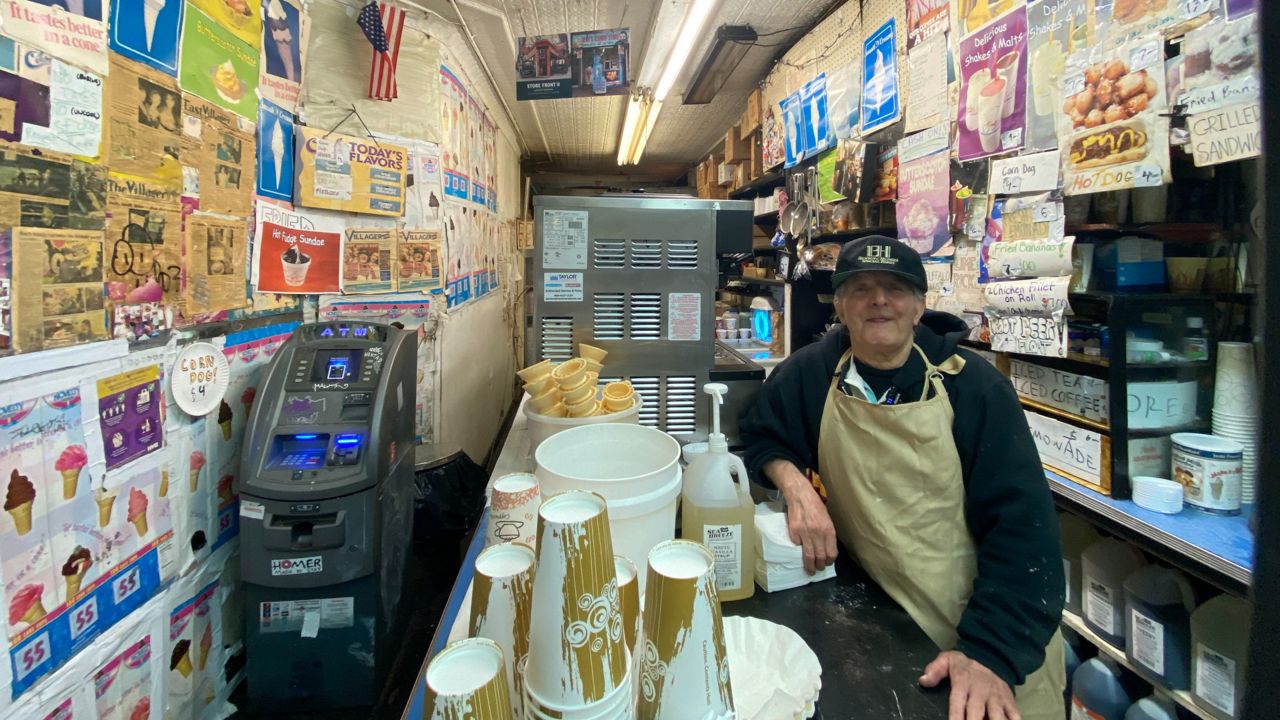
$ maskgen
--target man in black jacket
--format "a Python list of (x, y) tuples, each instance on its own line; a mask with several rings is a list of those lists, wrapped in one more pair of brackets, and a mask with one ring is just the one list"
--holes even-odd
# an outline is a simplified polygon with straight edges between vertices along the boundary
[[(775, 486), (785, 495), (791, 538), (803, 547), (806, 566), (811, 572), (835, 561), (837, 536), (874, 579), (904, 607), (942, 650), (921, 676), (921, 684), (931, 687), (951, 678), (951, 720), (1061, 719), (1065, 678), (1059, 625), (1064, 593), (1058, 526), (1038, 453), (1012, 386), (989, 362), (957, 345), (967, 328), (957, 317), (924, 310), (926, 279), (918, 254), (897, 240), (874, 235), (843, 247), (834, 276), (836, 314), (843, 326), (797, 352), (774, 371), (741, 423), (748, 468), (758, 483)], [(816, 472), (828, 497), (825, 504), (806, 473)]]

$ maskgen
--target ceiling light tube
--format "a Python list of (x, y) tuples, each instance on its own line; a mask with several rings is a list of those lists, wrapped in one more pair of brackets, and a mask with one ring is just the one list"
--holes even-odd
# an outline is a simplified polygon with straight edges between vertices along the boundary
[(662, 106), (662, 102), (655, 99), (649, 103), (647, 112), (644, 119), (643, 128), (638, 134), (629, 158), (629, 164), (638, 164), (647, 144), (649, 137), (653, 130)]
[(674, 85), (693, 49), (718, 0), (693, 0), (693, 3), (687, 12), (679, 34), (655, 89), (654, 97), (656, 101), (663, 101)]
[(633, 94), (629, 100), (625, 116), (624, 124), (618, 148), (617, 161), (618, 165), (626, 165), (629, 159), (631, 149), (637, 136), (639, 127), (642, 122), (643, 103), (639, 94)]

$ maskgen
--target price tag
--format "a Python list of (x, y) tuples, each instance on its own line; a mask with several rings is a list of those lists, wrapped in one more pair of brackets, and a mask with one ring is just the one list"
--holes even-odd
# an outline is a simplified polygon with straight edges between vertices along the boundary
[(18, 651), (15, 658), (16, 680), (21, 681), (44, 665), (51, 662), (52, 656), (48, 631), (35, 635), (32, 640)]
[(140, 587), (140, 571), (137, 565), (133, 565), (127, 572), (112, 581), (113, 601), (114, 605), (119, 605), (126, 599), (134, 593), (138, 591)]
[(1022, 192), (1023, 178), (1019, 176), (1013, 176), (1000, 178), (1000, 188), (999, 192), (1002, 194), (1016, 194)]
[(1130, 52), (1129, 63), (1130, 72), (1136, 72), (1147, 68), (1162, 61), (1163, 59), (1162, 45), (1160, 40), (1153, 40), (1133, 48)]
[(1064, 95), (1068, 96), (1078, 94), (1084, 90), (1086, 83), (1083, 75), (1075, 75), (1065, 79), (1063, 87)]
[(92, 630), (98, 621), (98, 612), (96, 596), (90, 596), (87, 600), (75, 608), (70, 617), (70, 636), (73, 641), (87, 631)]
[(1182, 18), (1187, 19), (1192, 19), (1209, 12), (1218, 6), (1218, 0), (1180, 0), (1179, 5), (1179, 10)]
[(1001, 148), (1004, 150), (1013, 150), (1022, 147), (1023, 143), (1023, 128), (1019, 127), (1004, 133), (1001, 137)]
[(1059, 204), (1052, 202), (1046, 202), (1038, 205), (1033, 208), (1033, 220), (1038, 223), (1045, 222), (1051, 222), (1059, 217)]
[(1133, 183), (1134, 187), (1151, 187), (1158, 186), (1163, 184), (1163, 174), (1161, 170), (1158, 166), (1146, 165), (1140, 165), (1134, 172), (1134, 178)]
[(221, 349), (211, 343), (199, 342), (184, 347), (176, 359), (171, 381), (171, 389), (175, 401), (182, 410), (193, 417), (204, 416), (218, 408), (226, 393), (229, 382), (229, 365)]

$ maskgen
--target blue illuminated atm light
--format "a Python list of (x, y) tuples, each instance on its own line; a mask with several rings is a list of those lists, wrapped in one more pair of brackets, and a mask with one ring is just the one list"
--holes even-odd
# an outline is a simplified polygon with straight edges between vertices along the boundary
[(299, 434), (294, 436), (294, 440), (312, 440), (317, 438), (319, 436), (316, 434)]
[(366, 337), (368, 334), (368, 327), (358, 326), (353, 328), (353, 333), (355, 337)]
[(320, 333), (320, 337), (332, 337), (334, 333), (332, 327), (325, 327)]
[(339, 445), (351, 445), (358, 444), (361, 440), (361, 435), (340, 435), (335, 439), (335, 443)]

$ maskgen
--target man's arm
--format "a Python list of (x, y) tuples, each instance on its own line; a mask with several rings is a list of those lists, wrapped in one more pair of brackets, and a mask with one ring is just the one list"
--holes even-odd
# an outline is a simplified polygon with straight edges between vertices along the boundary
[(763, 473), (769, 477), (785, 498), (789, 534), (792, 542), (802, 546), (805, 571), (812, 574), (834, 562), (837, 555), (837, 546), (835, 529), (824, 503), (805, 474), (788, 460), (776, 459), (767, 462), (763, 467)]

